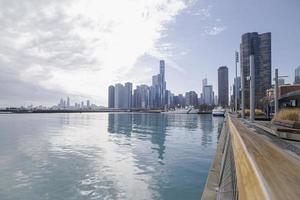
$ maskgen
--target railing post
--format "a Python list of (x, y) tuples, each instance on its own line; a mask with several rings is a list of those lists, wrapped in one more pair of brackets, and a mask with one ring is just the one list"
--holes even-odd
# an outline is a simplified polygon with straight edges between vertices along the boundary
[(250, 121), (253, 122), (254, 122), (255, 116), (255, 70), (254, 55), (250, 55)]
[(279, 90), (278, 86), (279, 88), (278, 83), (278, 68), (276, 68), (275, 71), (275, 77), (274, 82), (275, 80), (274, 93), (274, 100), (275, 114), (279, 113), (278, 112), (278, 94)]

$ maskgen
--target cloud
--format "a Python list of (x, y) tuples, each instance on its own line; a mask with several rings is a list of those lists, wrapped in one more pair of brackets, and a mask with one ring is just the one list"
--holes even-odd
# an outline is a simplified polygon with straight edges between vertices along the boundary
[[(188, 6), (188, 1), (180, 0), (88, 0), (53, 0), (49, 1), (43, 0), (33, 0), (29, 1), (17, 0), (1, 0), (0, 5), (0, 70), (1, 74), (0, 85), (5, 81), (6, 86), (15, 91), (15, 95), (27, 85), (41, 91), (42, 96), (48, 92), (53, 95), (70, 94), (87, 97), (102, 103), (106, 103), (106, 91), (109, 84), (125, 77), (128, 72), (132, 69), (138, 58), (148, 52), (156, 51), (157, 43), (164, 33), (168, 24), (173, 22), (178, 14)], [(19, 93), (18, 99), (30, 99), (31, 95), (28, 89), (28, 93)], [(6, 95), (9, 102), (7, 90), (1, 90), (2, 97)], [(0, 100), (0, 104), (6, 103)], [(36, 95), (31, 98), (38, 98)]]
[(193, 2), (196, 4), (194, 7), (190, 7), (189, 11), (187, 12), (191, 15), (196, 16), (202, 21), (202, 28), (201, 26), (203, 36), (207, 35), (214, 36), (219, 34), (225, 30), (226, 28), (227, 27), (222, 24), (222, 20), (220, 18), (216, 18), (216, 17), (213, 11), (213, 5), (211, 4), (209, 4), (205, 7), (202, 6), (197, 4), (202, 4), (202, 2), (198, 1)]
[(217, 35), (224, 31), (226, 28), (225, 26), (213, 26), (211, 27), (205, 27), (204, 32), (203, 34), (206, 35), (210, 35), (212, 36)]
[(212, 5), (209, 5), (205, 8), (201, 8), (195, 11), (192, 11), (191, 14), (196, 16), (200, 16), (202, 20), (205, 20), (211, 17), (211, 13)]

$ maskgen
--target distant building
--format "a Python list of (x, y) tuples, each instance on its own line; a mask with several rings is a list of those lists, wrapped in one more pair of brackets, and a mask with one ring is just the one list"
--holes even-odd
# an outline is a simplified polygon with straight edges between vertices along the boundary
[(240, 107), (241, 97), (241, 77), (236, 77), (238, 78), (234, 78), (233, 91), (232, 99), (233, 101), (233, 105), (235, 105), (235, 96), (236, 92), (235, 92), (237, 89), (237, 96), (238, 108)]
[(166, 98), (166, 90), (165, 71), (165, 64), (164, 60), (160, 60), (160, 73), (156, 75), (152, 76), (152, 85), (150, 89), (151, 91), (151, 95), (150, 100), (151, 98), (151, 102), (150, 104), (151, 108), (160, 108), (164, 107), (167, 103)]
[(129, 109), (132, 107), (132, 83), (128, 82), (126, 84), (125, 82), (124, 91), (124, 107), (122, 108)]
[(285, 85), (285, 80), (283, 78), (279, 78), (278, 81), (278, 86)]
[(152, 76), (152, 81), (151, 96), (152, 104), (151, 102), (152, 107), (151, 105), (152, 108), (157, 108), (161, 107), (162, 104), (161, 99), (162, 92), (161, 89), (162, 89), (161, 86), (161, 78), (159, 73), (158, 75), (156, 75)]
[(90, 102), (90, 100), (87, 100), (87, 108), (90, 108), (91, 107)]
[(178, 94), (180, 95), (174, 96), (174, 106), (177, 107), (185, 107), (185, 98), (182, 94)]
[(218, 96), (216, 94), (214, 97), (214, 105), (218, 105)]
[(295, 70), (295, 80), (294, 84), (300, 84), (300, 66), (298, 66)]
[(167, 104), (165, 97), (166, 97), (166, 88), (165, 73), (165, 62), (164, 60), (160, 60), (160, 72), (161, 84), (160, 82), (161, 86), (161, 92), (162, 90), (161, 98), (162, 106), (166, 104)]
[(207, 83), (207, 78), (206, 78), (202, 80), (202, 93), (204, 89), (204, 87), (207, 85), (208, 81)]
[(63, 108), (64, 106), (64, 101), (61, 97), (59, 104), (58, 105), (59, 108)]
[(185, 105), (188, 106), (197, 106), (198, 104), (198, 96), (196, 92), (194, 91), (188, 91), (190, 92), (186, 92), (185, 95)]
[(138, 85), (134, 91), (133, 96), (133, 106), (134, 108), (143, 109), (149, 109), (150, 107), (150, 87), (146, 85)]
[(165, 102), (168, 108), (173, 107), (174, 107), (174, 96), (173, 92), (172, 94), (170, 90), (166, 90), (165, 101), (167, 102)]
[(271, 33), (267, 33), (259, 34), (256, 32), (251, 33), (246, 33), (242, 35), (240, 47), (240, 54), (241, 60), (240, 64), (242, 77), (241, 77), (244, 82), (245, 90), (245, 108), (249, 108), (250, 104), (250, 83), (247, 79), (250, 73), (250, 61), (249, 59), (250, 55), (254, 55), (255, 71), (255, 100), (257, 108), (263, 108), (263, 104), (261, 100), (263, 99), (268, 89), (271, 88)]
[(118, 83), (116, 84), (115, 85), (115, 91), (114, 96), (115, 98), (114, 101), (115, 99), (114, 104), (115, 108), (121, 109), (124, 108), (124, 86), (122, 84)]
[(204, 104), (209, 105), (214, 105), (214, 97), (213, 86), (211, 85), (206, 85), (205, 87), (204, 85), (203, 98)]
[(115, 88), (112, 84), (110, 87), (109, 85), (108, 92), (108, 108), (114, 108), (115, 106)]
[[(120, 83), (115, 84), (114, 89), (114, 108), (123, 109), (128, 109), (132, 108), (132, 83), (128, 82), (123, 85)], [(111, 94), (111, 99), (113, 99), (113, 95)], [(113, 90), (111, 87), (111, 89), (111, 93)]]
[(67, 108), (71, 107), (70, 106), (70, 99), (71, 98), (67, 97)]
[(222, 66), (218, 68), (218, 104), (223, 107), (227, 107), (229, 102), (229, 97), (228, 80), (228, 68), (226, 66)]

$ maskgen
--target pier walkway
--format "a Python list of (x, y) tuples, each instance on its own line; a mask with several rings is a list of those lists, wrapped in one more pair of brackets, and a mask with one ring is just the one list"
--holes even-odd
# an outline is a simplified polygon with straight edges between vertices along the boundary
[(273, 135), (270, 136), (262, 130), (256, 128), (245, 120), (242, 120), (231, 115), (228, 115), (224, 124), (220, 137), (216, 155), (209, 173), (205, 189), (202, 196), (202, 200), (215, 199), (279, 199), (300, 199), (300, 159), (298, 142), (288, 142)]

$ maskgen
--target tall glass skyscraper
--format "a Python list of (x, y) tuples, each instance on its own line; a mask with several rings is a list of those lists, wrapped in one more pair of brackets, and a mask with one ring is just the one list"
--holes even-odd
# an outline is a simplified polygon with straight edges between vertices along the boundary
[(263, 106), (262, 100), (266, 93), (266, 90), (271, 88), (271, 32), (260, 34), (256, 32), (251, 33), (246, 33), (242, 35), (242, 40), (240, 46), (240, 54), (241, 60), (240, 64), (241, 70), (241, 78), (244, 83), (245, 95), (245, 108), (249, 108), (250, 104), (250, 83), (247, 79), (250, 73), (250, 58), (249, 60), (250, 55), (254, 55), (255, 71), (255, 100), (257, 108), (262, 108)]
[(114, 107), (115, 99), (115, 88), (112, 84), (110, 87), (109, 85), (108, 92), (108, 108), (114, 108), (115, 106)]
[(166, 88), (165, 73), (165, 62), (164, 60), (160, 60), (160, 75), (161, 81), (160, 79), (161, 83), (160, 81), (161, 93), (162, 91), (161, 96), (161, 101), (162, 105), (160, 106), (163, 106), (167, 104), (165, 97), (166, 97)]
[(159, 74), (153, 76), (152, 79), (152, 86), (150, 90), (151, 90), (151, 95), (150, 100), (151, 98), (151, 104), (150, 104), (152, 108), (161, 108), (165, 106), (167, 104), (166, 99), (166, 90), (165, 71), (165, 64), (164, 60), (160, 60), (160, 67)]
[(225, 66), (220, 66), (218, 70), (218, 104), (223, 107), (227, 107), (229, 102), (229, 98), (228, 81), (228, 68)]
[[(132, 83), (128, 82), (123, 85), (119, 83), (115, 85), (114, 89), (114, 108), (123, 109), (130, 109), (132, 106)], [(109, 95), (110, 97), (110, 92), (112, 92), (113, 90), (111, 87), (111, 91), (109, 88)], [(112, 97), (112, 94), (111, 95)]]
[(128, 82), (126, 82), (124, 88), (124, 98), (123, 96), (124, 100), (123, 98), (124, 104), (124, 108), (126, 109), (130, 109), (132, 106), (132, 83)]

